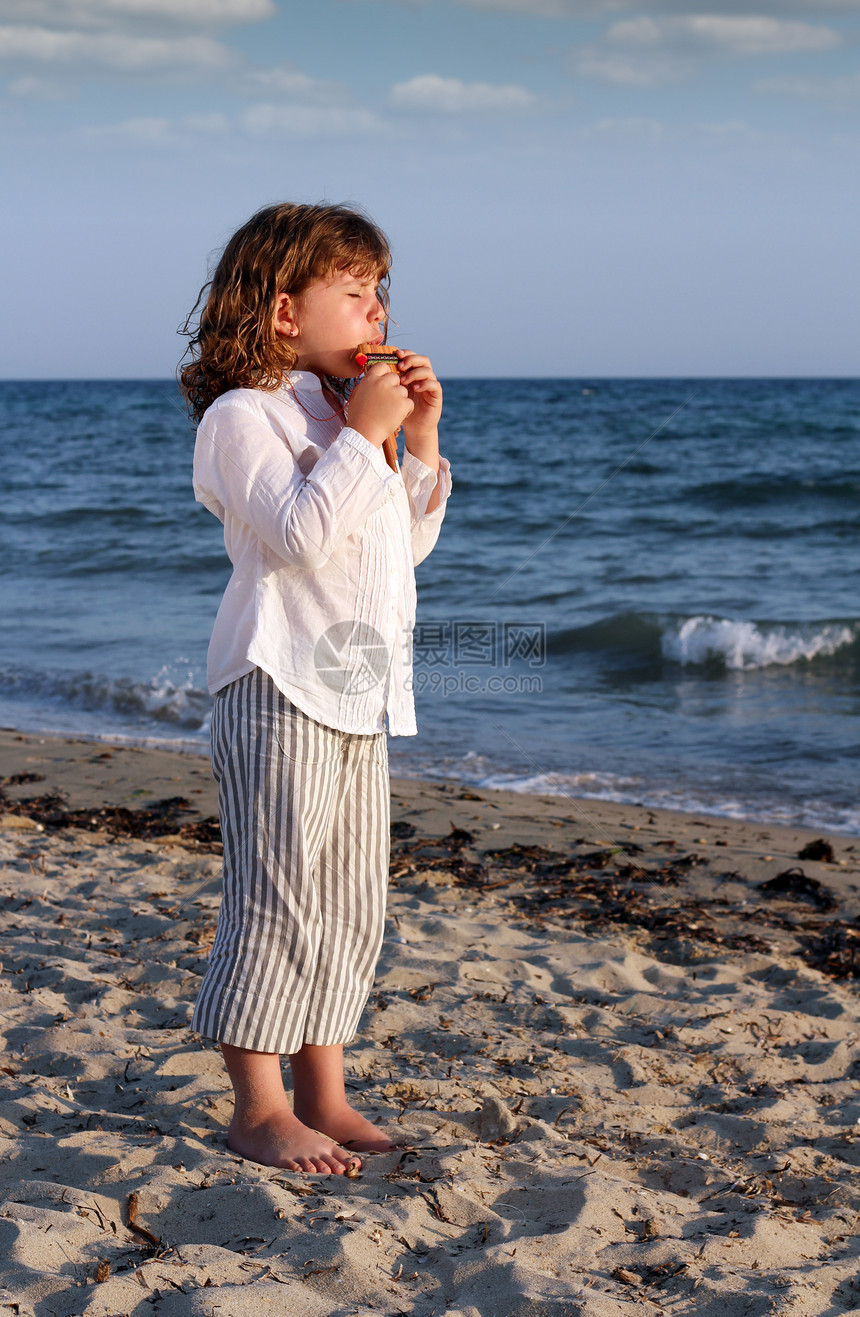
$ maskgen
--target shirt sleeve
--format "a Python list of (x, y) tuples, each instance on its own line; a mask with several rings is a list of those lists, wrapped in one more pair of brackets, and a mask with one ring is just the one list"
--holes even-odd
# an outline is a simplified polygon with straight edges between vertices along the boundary
[(240, 403), (229, 403), (205, 417), (198, 428), (194, 459), (194, 496), (223, 522), (227, 513), (242, 521), (283, 561), (308, 570), (323, 566), (339, 543), (361, 525), (374, 510), (395, 493), (391, 486), (396, 477), (374, 445), (349, 427), (344, 427), (305, 477), (289, 447), (260, 414)]
[(406, 449), (401, 466), (401, 473), (408, 496), (411, 515), (411, 529), (413, 556), (413, 564), (417, 565), (426, 558), (435, 546), (444, 517), (448, 498), (453, 488), (448, 458), (440, 456), (439, 480), (440, 488), (440, 499), (438, 507), (431, 512), (427, 512), (427, 506), (438, 479), (433, 470)]

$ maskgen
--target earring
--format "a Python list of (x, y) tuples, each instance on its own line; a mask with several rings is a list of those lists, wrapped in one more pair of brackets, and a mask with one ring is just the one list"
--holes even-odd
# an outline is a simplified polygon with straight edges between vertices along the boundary
[(294, 327), (291, 331), (291, 336), (296, 336), (298, 332), (299, 331), (295, 328)]

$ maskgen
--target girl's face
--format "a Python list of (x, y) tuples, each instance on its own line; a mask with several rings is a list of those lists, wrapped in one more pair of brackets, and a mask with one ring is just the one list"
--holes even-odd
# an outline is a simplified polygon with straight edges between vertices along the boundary
[(354, 359), (357, 346), (364, 341), (382, 342), (385, 313), (377, 294), (378, 280), (340, 270), (328, 278), (315, 281), (299, 297), (287, 298), (283, 309), (276, 313), (275, 326), (278, 333), (286, 334), (298, 357), (296, 368), (339, 378), (356, 378), (361, 372)]

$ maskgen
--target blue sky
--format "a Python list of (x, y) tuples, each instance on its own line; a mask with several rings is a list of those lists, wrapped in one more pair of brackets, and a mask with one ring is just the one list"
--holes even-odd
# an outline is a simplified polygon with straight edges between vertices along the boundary
[(7, 378), (166, 376), (183, 350), (176, 331), (206, 274), (207, 261), (256, 207), (277, 199), (358, 201), (373, 214), (392, 239), (394, 340), (429, 352), (442, 375), (854, 375), (858, 373), (857, 213), (860, 158), (860, 0), (737, 4), (590, 0), (26, 0), (0, 0), (0, 134), (5, 182), (2, 375)]

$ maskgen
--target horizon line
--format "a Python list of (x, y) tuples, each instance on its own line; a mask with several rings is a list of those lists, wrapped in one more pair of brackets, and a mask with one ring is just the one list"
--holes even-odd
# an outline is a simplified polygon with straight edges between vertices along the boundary
[[(814, 374), (774, 373), (722, 374), (666, 374), (662, 373), (634, 374), (619, 373), (611, 374), (588, 373), (568, 375), (537, 375), (483, 374), (453, 375), (442, 372), (439, 376), (440, 381), (546, 381), (641, 381), (680, 380), (688, 381), (709, 380), (789, 380), (851, 382), (860, 380), (860, 373), (851, 375), (819, 373)], [(177, 384), (174, 377), (157, 375), (77, 376), (0, 376), (0, 384), (55, 384), (148, 383)]]

